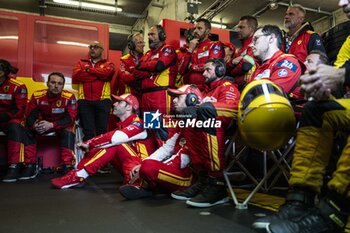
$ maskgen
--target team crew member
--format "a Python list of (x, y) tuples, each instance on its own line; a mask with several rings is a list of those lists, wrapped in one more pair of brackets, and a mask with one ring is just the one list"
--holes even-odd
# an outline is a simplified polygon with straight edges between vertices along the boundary
[(223, 170), (225, 166), (224, 152), (225, 140), (225, 132), (232, 120), (236, 119), (237, 113), (238, 103), (240, 95), (236, 85), (232, 83), (232, 80), (225, 78), (226, 69), (223, 61), (216, 59), (210, 59), (205, 64), (203, 75), (205, 79), (208, 91), (203, 95), (205, 96), (202, 102), (197, 108), (191, 107), (184, 109), (182, 114), (196, 116), (197, 120), (203, 121), (212, 120), (220, 122), (220, 126), (186, 129), (185, 134), (189, 134), (191, 139), (187, 143), (190, 153), (191, 164), (199, 175), (198, 182), (187, 189), (172, 193), (172, 197), (179, 200), (185, 200), (188, 205), (196, 207), (209, 207), (215, 205), (224, 203), (228, 201), (226, 188), (224, 184), (223, 174)]
[[(331, 92), (337, 91), (338, 88), (344, 84), (350, 85), (350, 60), (348, 60), (342, 68), (336, 68), (331, 66), (320, 64), (315, 69), (305, 73), (301, 78), (301, 89), (305, 94), (306, 98), (312, 97), (315, 101), (310, 101), (305, 104), (303, 109), (303, 113), (300, 120), (300, 127), (297, 134), (297, 140), (294, 152), (291, 170), (291, 176), (289, 180), (290, 189), (286, 198), (286, 202), (277, 213), (257, 220), (253, 225), (253, 227), (266, 229), (267, 232), (278, 233), (311, 232), (309, 233), (334, 232), (343, 232), (345, 226), (350, 212), (350, 168), (349, 151), (350, 141), (348, 136), (346, 144), (338, 160), (336, 168), (332, 175), (331, 179), (327, 184), (327, 193), (319, 202), (315, 207), (315, 198), (320, 192), (323, 185), (326, 168), (331, 157), (333, 137), (334, 131), (348, 129), (350, 125), (349, 115), (350, 103), (349, 99), (337, 99), (331, 98)], [(339, 4), (350, 19), (350, 2), (346, 0), (340, 0)]]
[(4, 131), (7, 136), (8, 159), (9, 167), (7, 173), (2, 181), (5, 182), (15, 182), (20, 176), (20, 168), (19, 163), (27, 162), (24, 156), (24, 129), (22, 125), (24, 118), (25, 108), (27, 100), (27, 89), (25, 85), (14, 78), (10, 76), (17, 73), (18, 69), (14, 67), (6, 60), (0, 59), (0, 130)]
[(304, 23), (306, 12), (302, 6), (298, 4), (293, 5), (289, 6), (285, 14), (284, 21), (284, 25), (288, 30), (284, 38), (284, 52), (295, 55), (298, 59), (304, 62), (308, 54), (313, 50), (319, 50), (326, 53), (321, 37), (313, 31), (312, 25), (308, 22)]
[(141, 98), (141, 80), (135, 80), (134, 75), (133, 77), (133, 72), (136, 66), (143, 55), (144, 45), (145, 47), (144, 39), (141, 33), (138, 32), (133, 34), (129, 35), (128, 40), (127, 38), (128, 44), (129, 53), (121, 58), (120, 68), (118, 74), (118, 85), (117, 95), (121, 95), (125, 93), (130, 93), (137, 97), (140, 102)]
[(73, 83), (79, 83), (78, 113), (84, 136), (84, 140), (90, 139), (97, 135), (105, 133), (107, 129), (107, 125), (111, 106), (110, 87), (110, 82), (115, 72), (114, 64), (102, 58), (103, 48), (102, 44), (98, 40), (89, 45), (89, 53), (90, 59), (81, 59), (74, 69), (72, 77)]
[(282, 35), (280, 29), (274, 25), (266, 25), (260, 28), (255, 32), (251, 46), (254, 55), (261, 63), (259, 66), (248, 80), (248, 82), (261, 79), (269, 79), (273, 82), (281, 87), (290, 97), (296, 98), (300, 98), (303, 96), (299, 93), (298, 84), (299, 78), (303, 71), (304, 65), (293, 55), (289, 54), (285, 54), (280, 50), (282, 43)]
[(254, 72), (258, 62), (253, 56), (252, 50), (249, 46), (252, 41), (254, 33), (258, 26), (257, 18), (247, 15), (249, 16), (242, 16), (237, 26), (238, 37), (241, 41), (242, 45), (240, 49), (236, 51), (233, 57), (227, 64), (227, 69), (230, 75), (234, 78), (234, 82), (237, 84), (239, 89), (242, 90), (245, 84), (247, 79), (252, 72)]
[(64, 189), (84, 183), (86, 178), (94, 174), (101, 168), (110, 162), (114, 165), (114, 166), (124, 177), (124, 183), (134, 182), (136, 183), (140, 181), (131, 181), (130, 172), (133, 167), (141, 163), (141, 161), (154, 151), (154, 142), (152, 138), (148, 138), (146, 130), (143, 129), (143, 123), (136, 113), (139, 108), (139, 104), (137, 98), (130, 94), (124, 94), (120, 96), (112, 95), (117, 100), (114, 104), (113, 114), (121, 120), (117, 124), (117, 129), (96, 137), (85, 142), (76, 145), (86, 152), (85, 156), (79, 163), (76, 170), (71, 171), (62, 177), (57, 178), (50, 180), (53, 186), (60, 189)]
[(146, 52), (139, 62), (134, 72), (135, 79), (142, 79), (142, 94), (141, 111), (154, 111), (158, 110), (162, 113), (169, 113), (170, 109), (170, 97), (168, 96), (166, 91), (168, 87), (173, 87), (175, 83), (176, 71), (176, 53), (173, 47), (165, 44), (166, 35), (163, 27), (159, 25), (155, 25), (150, 28), (148, 35), (150, 50)]
[(65, 82), (65, 78), (63, 74), (58, 72), (49, 73), (47, 84), (48, 89), (38, 91), (34, 92), (31, 98), (26, 111), (26, 126), (29, 130), (27, 134), (28, 140), (25, 150), (26, 164), (27, 162), (26, 168), (23, 172), (22, 179), (27, 179), (34, 178), (36, 174), (36, 170), (35, 166), (36, 160), (36, 149), (37, 145), (36, 136), (54, 132), (60, 137), (61, 158), (64, 170), (72, 169), (75, 162), (74, 150), (75, 138), (75, 120), (77, 113), (77, 107), (75, 95), (67, 90), (63, 90)]
[[(190, 162), (189, 154), (191, 153), (186, 143), (194, 138), (196, 135), (186, 133), (187, 129), (185, 128), (180, 128), (178, 124), (174, 128), (170, 128), (169, 137), (165, 144), (153, 153), (140, 164), (136, 166), (132, 169), (131, 176), (136, 177), (140, 177), (144, 181), (141, 185), (129, 184), (121, 186), (119, 190), (124, 197), (131, 200), (150, 196), (154, 190), (161, 190), (170, 193), (177, 190), (181, 190), (189, 187), (192, 183), (193, 177), (192, 172), (189, 166)], [(184, 108), (197, 105), (201, 102), (203, 98), (202, 94), (195, 85), (185, 85), (177, 89), (168, 89), (168, 93), (174, 97), (173, 102), (173, 109), (175, 114), (181, 114)], [(187, 120), (183, 118), (172, 118), (171, 121), (173, 123)]]
[[(204, 68), (204, 64), (208, 59), (217, 58), (224, 58), (225, 54), (222, 44), (218, 41), (212, 41), (208, 38), (210, 34), (211, 28), (211, 23), (206, 19), (201, 18), (196, 20), (195, 28), (194, 33), (194, 38), (189, 43), (188, 51), (186, 55), (182, 58), (179, 70), (180, 74), (185, 75), (184, 77), (184, 84), (195, 84), (202, 92), (205, 88), (205, 80), (203, 76)], [(188, 72), (188, 75), (185, 74)]]

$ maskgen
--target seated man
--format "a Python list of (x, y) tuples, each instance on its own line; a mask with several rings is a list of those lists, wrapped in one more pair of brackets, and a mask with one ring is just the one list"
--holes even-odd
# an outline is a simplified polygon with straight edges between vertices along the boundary
[(56, 178), (51, 180), (52, 185), (56, 188), (60, 189), (64, 189), (82, 184), (88, 176), (95, 174), (99, 169), (111, 162), (114, 166), (124, 177), (124, 183), (129, 183), (131, 179), (129, 175), (132, 168), (137, 165), (151, 153), (154, 151), (154, 139), (147, 136), (147, 131), (143, 129), (143, 123), (136, 113), (139, 108), (139, 103), (136, 97), (130, 94), (124, 94), (120, 96), (111, 95), (117, 100), (114, 104), (113, 114), (119, 118), (120, 120), (117, 125), (117, 129), (95, 137), (85, 142), (76, 145), (86, 152), (84, 157), (79, 163), (76, 170), (71, 171), (62, 177)]
[[(170, 193), (177, 190), (181, 190), (189, 187), (192, 183), (193, 177), (192, 172), (189, 166), (190, 162), (188, 147), (186, 146), (186, 142), (192, 139), (184, 134), (185, 128), (180, 127), (181, 122), (185, 122), (192, 119), (188, 119), (176, 117), (178, 119), (169, 119), (169, 123), (174, 124), (176, 123), (176, 127), (168, 129), (170, 137), (165, 143), (165, 144), (153, 153), (140, 164), (133, 168), (130, 175), (135, 179), (136, 178), (141, 177), (143, 182), (137, 185), (133, 184), (127, 184), (120, 187), (120, 193), (127, 199), (131, 200), (149, 196), (152, 194), (152, 190), (161, 190)], [(201, 102), (203, 98), (201, 93), (195, 85), (185, 85), (177, 89), (168, 89), (168, 94), (174, 97), (173, 102), (173, 109), (176, 114), (181, 114), (183, 109), (191, 106), (195, 106)]]
[(25, 157), (28, 161), (22, 175), (21, 179), (30, 179), (36, 177), (36, 170), (35, 165), (37, 157), (36, 148), (37, 150), (37, 143), (36, 136), (48, 134), (54, 132), (59, 136), (60, 140), (61, 158), (64, 171), (65, 170), (72, 169), (75, 162), (74, 148), (75, 138), (75, 120), (77, 112), (77, 107), (75, 95), (67, 90), (63, 90), (65, 82), (65, 78), (63, 74), (58, 72), (54, 72), (48, 75), (47, 85), (48, 89), (41, 90), (34, 92), (31, 98), (26, 111), (26, 116), (27, 138), (28, 142), (25, 148)]
[(24, 115), (27, 98), (27, 89), (25, 85), (14, 78), (10, 76), (17, 73), (18, 69), (14, 67), (6, 60), (0, 59), (0, 130), (4, 131), (7, 136), (8, 158), (9, 167), (7, 173), (2, 181), (5, 182), (16, 182), (20, 177), (20, 163), (27, 162), (23, 154), (23, 146), (25, 138), (24, 137), (24, 129), (22, 125), (24, 119)]
[[(332, 175), (331, 179), (327, 184), (327, 193), (316, 206), (315, 203), (315, 196), (321, 192), (321, 188), (323, 184), (325, 171), (330, 159), (332, 147), (334, 131), (341, 129), (349, 129), (350, 125), (349, 113), (350, 105), (350, 99), (335, 99), (331, 96), (331, 92), (336, 90), (341, 86), (350, 84), (350, 59), (339, 69), (323, 64), (317, 65), (314, 69), (307, 72), (301, 77), (301, 90), (305, 93), (305, 97), (313, 100), (308, 102), (304, 105), (303, 112), (300, 122), (291, 170), (291, 176), (289, 180), (290, 189), (286, 199), (285, 204), (281, 206), (278, 212), (268, 217), (257, 219), (253, 225), (256, 228), (260, 228), (264, 229), (268, 232), (279, 233), (308, 232), (312, 233), (339, 232), (343, 232), (350, 212), (350, 161), (349, 157), (350, 139), (348, 135), (346, 144), (338, 160), (336, 168)], [(349, 18), (350, 6), (350, 1), (339, 1), (339, 4)]]
[(292, 54), (286, 54), (281, 51), (282, 41), (282, 32), (276, 25), (266, 25), (258, 29), (254, 34), (252, 42), (250, 45), (252, 49), (254, 57), (258, 58), (261, 64), (248, 79), (247, 82), (250, 82), (254, 80), (264, 79), (268, 79), (282, 88), (284, 92), (293, 98), (302, 98), (302, 96), (299, 92), (298, 84), (300, 75), (303, 73), (304, 67), (302, 63)]

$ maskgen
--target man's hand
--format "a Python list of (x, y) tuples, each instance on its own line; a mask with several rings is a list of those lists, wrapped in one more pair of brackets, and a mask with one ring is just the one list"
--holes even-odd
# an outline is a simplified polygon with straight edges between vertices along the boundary
[(195, 49), (199, 43), (199, 39), (195, 38), (193, 39), (189, 42), (188, 49), (188, 50), (191, 54)]
[(313, 99), (317, 101), (329, 99), (332, 92), (337, 91), (340, 87), (341, 89), (345, 79), (345, 69), (339, 69), (332, 66), (320, 64), (313, 70), (307, 72), (301, 76), (300, 80), (301, 84), (300, 91), (304, 94), (305, 98), (309, 99)]
[(82, 142), (78, 142), (76, 145), (76, 147), (80, 149), (85, 152), (88, 152), (89, 150), (89, 145)]
[(141, 165), (141, 164), (134, 166), (129, 173), (130, 177), (130, 179), (129, 184), (133, 184), (138, 178), (139, 180), (139, 172)]
[(39, 121), (35, 122), (34, 127), (35, 131), (40, 134), (42, 134), (53, 128), (53, 123), (43, 120), (41, 121)]
[(233, 59), (232, 58), (232, 63), (233, 65), (237, 65), (243, 58), (242, 56), (239, 56), (237, 57)]
[(201, 103), (212, 102), (217, 102), (217, 99), (216, 98), (211, 96), (208, 96), (204, 98)]

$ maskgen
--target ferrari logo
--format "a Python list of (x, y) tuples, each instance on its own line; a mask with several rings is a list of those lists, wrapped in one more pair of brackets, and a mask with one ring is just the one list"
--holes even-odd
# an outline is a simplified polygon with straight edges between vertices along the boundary
[(57, 100), (56, 102), (56, 106), (59, 107), (61, 106), (62, 102), (61, 100)]
[(204, 46), (203, 48), (203, 52), (204, 51), (208, 50), (208, 46)]
[(9, 90), (9, 86), (4, 86), (4, 91), (6, 94)]
[(302, 42), (302, 40), (299, 40), (297, 43), (299, 46)]

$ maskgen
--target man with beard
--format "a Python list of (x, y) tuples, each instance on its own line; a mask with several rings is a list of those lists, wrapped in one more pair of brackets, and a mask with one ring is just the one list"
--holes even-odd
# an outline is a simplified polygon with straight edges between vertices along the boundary
[(211, 23), (206, 19), (200, 18), (196, 20), (194, 34), (194, 38), (189, 43), (186, 55), (182, 58), (180, 62), (179, 73), (184, 76), (184, 84), (195, 84), (202, 92), (205, 88), (205, 80), (203, 76), (204, 66), (205, 61), (209, 59), (218, 58), (224, 58), (225, 54), (222, 44), (218, 41), (212, 41), (208, 38), (210, 34), (211, 28)]
[(268, 79), (281, 87), (285, 93), (294, 98), (300, 98), (304, 97), (298, 92), (298, 83), (300, 75), (303, 73), (304, 66), (293, 54), (285, 54), (280, 50), (282, 43), (282, 34), (280, 29), (274, 25), (265, 25), (257, 30), (254, 34), (253, 40), (250, 46), (252, 48), (253, 54), (260, 62), (259, 66), (246, 82), (262, 79)]
[(76, 99), (73, 93), (66, 90), (63, 90), (65, 82), (65, 78), (63, 74), (58, 72), (49, 73), (47, 84), (48, 89), (38, 91), (34, 92), (31, 98), (26, 111), (26, 126), (28, 129), (27, 138), (28, 136), (28, 142), (25, 148), (25, 156), (28, 161), (20, 179), (28, 179), (36, 177), (36, 171), (35, 167), (37, 151), (37, 143), (36, 136), (54, 132), (59, 136), (61, 153), (62, 166), (64, 171), (72, 169), (75, 162), (74, 150), (75, 138), (75, 120), (77, 113)]
[(304, 62), (306, 58), (310, 51), (315, 50), (319, 50), (326, 53), (322, 40), (318, 34), (314, 32), (312, 27), (309, 22), (304, 22), (306, 11), (302, 6), (298, 4), (293, 5), (289, 6), (285, 14), (284, 21), (284, 26), (289, 30), (284, 36), (284, 52), (295, 55), (298, 59)]
[(239, 90), (242, 90), (246, 82), (247, 77), (254, 71), (258, 62), (253, 56), (252, 49), (248, 46), (252, 41), (254, 32), (258, 26), (258, 23), (256, 18), (252, 16), (246, 15), (248, 16), (242, 16), (236, 28), (239, 38), (243, 46), (238, 50), (236, 52), (231, 60), (227, 64), (227, 68), (230, 75), (234, 78), (234, 82), (238, 85)]
[(96, 40), (89, 45), (89, 59), (81, 59), (75, 67), (73, 71), (72, 79), (73, 83), (79, 83), (78, 98), (78, 113), (84, 136), (84, 140), (90, 139), (107, 131), (107, 125), (109, 117), (111, 105), (112, 105), (110, 94), (110, 82), (115, 71), (114, 64), (102, 58), (102, 56), (104, 49), (101, 43)]
[(184, 115), (190, 115), (200, 121), (206, 121), (215, 119), (216, 122), (220, 122), (220, 126), (213, 126), (198, 128), (191, 128), (186, 130), (185, 134), (193, 135), (187, 143), (190, 153), (191, 165), (196, 173), (199, 177), (196, 183), (184, 190), (180, 190), (172, 193), (172, 197), (178, 200), (185, 200), (187, 205), (203, 208), (225, 203), (228, 199), (223, 177), (223, 170), (225, 167), (224, 148), (225, 144), (225, 131), (233, 120), (237, 118), (237, 111), (240, 94), (236, 86), (229, 78), (225, 77), (226, 71), (223, 59), (210, 59), (205, 62), (203, 76), (205, 79), (206, 90), (201, 104), (196, 108), (192, 107), (186, 108), (182, 111)]
[[(158, 111), (162, 114), (169, 114), (171, 107), (171, 99), (167, 92), (167, 88), (174, 87), (177, 72), (176, 61), (176, 53), (173, 47), (165, 44), (166, 36), (164, 29), (161, 25), (154, 25), (149, 29), (148, 37), (150, 50), (145, 53), (139, 61), (133, 73), (135, 79), (142, 80), (141, 87), (142, 96), (141, 107), (141, 112), (154, 112)], [(151, 132), (155, 132), (157, 140), (160, 146), (167, 138), (166, 130), (158, 129)]]

